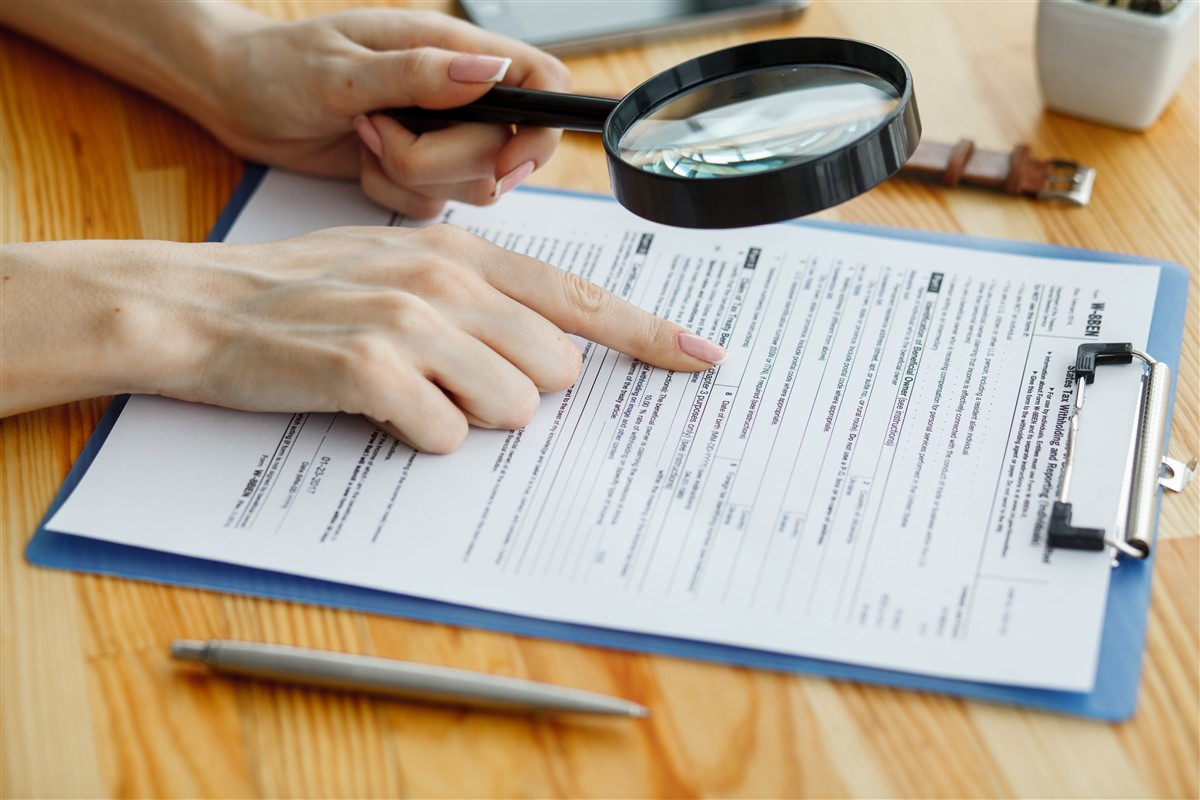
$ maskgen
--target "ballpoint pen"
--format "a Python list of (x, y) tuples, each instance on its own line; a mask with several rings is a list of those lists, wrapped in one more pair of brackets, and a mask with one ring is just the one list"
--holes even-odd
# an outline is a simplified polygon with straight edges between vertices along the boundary
[(172, 642), (171, 655), (177, 659), (203, 663), (216, 672), (349, 691), (367, 692), (428, 702), (536, 713), (567, 712), (601, 714), (644, 718), (649, 716), (648, 709), (631, 701), (587, 691), (526, 680), (446, 667), (273, 644), (225, 640), (200, 641), (179, 639)]

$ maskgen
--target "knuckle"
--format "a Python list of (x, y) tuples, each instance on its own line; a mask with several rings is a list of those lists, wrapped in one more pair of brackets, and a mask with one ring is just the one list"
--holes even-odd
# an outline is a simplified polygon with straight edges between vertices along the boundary
[(611, 295), (602, 287), (575, 273), (564, 273), (561, 283), (565, 304), (577, 328), (587, 321), (603, 315), (611, 306)]
[(386, 358), (384, 344), (379, 336), (372, 333), (358, 332), (350, 336), (338, 353), (339, 365), (347, 375), (352, 377), (359, 374), (371, 375), (382, 366)]
[(458, 448), (466, 438), (469, 427), (461, 413), (450, 412), (429, 415), (418, 428), (408, 433), (417, 449), (434, 454), (447, 454)]
[(543, 377), (543, 389), (554, 392), (565, 390), (575, 383), (582, 368), (582, 353), (566, 336), (560, 338), (559, 354), (548, 364)]
[(406, 315), (412, 306), (416, 305), (415, 298), (405, 292), (385, 289), (377, 289), (366, 294), (361, 298), (360, 319), (368, 323), (388, 327), (392, 320)]
[(421, 85), (427, 81), (431, 75), (439, 74), (439, 57), (436, 50), (427, 46), (410, 48), (405, 55), (402, 68), (403, 74), (400, 78), (410, 85)]
[(406, 291), (410, 292), (418, 298), (429, 298), (440, 293), (443, 279), (441, 265), (437, 259), (431, 258), (415, 258), (405, 263), (403, 282)]
[(529, 160), (533, 160), (537, 164), (545, 164), (551, 159), (562, 137), (562, 132), (554, 129), (524, 130), (519, 135), (525, 134), (524, 144), (529, 156)]
[(639, 313), (636, 320), (630, 325), (630, 331), (632, 346), (637, 348), (639, 352), (657, 352), (664, 351), (672, 345), (674, 330), (661, 320), (651, 315), (644, 313)]
[(387, 293), (384, 307), (385, 323), (390, 329), (407, 338), (415, 338), (435, 335), (441, 321), (439, 314), (426, 298), (410, 292), (393, 292)]
[(406, 186), (419, 179), (421, 172), (421, 160), (418, 154), (414, 153), (412, 147), (396, 147), (385, 150), (383, 162), (386, 173), (391, 180), (399, 185)]
[(325, 76), (323, 80), (317, 81), (313, 87), (317, 107), (327, 110), (334, 115), (349, 117), (358, 110), (359, 92), (353, 77), (361, 70), (361, 59), (349, 54), (339, 54), (324, 61), (320, 66)]
[(387, 348), (387, 341), (397, 337), (407, 341), (435, 335), (441, 324), (439, 313), (428, 300), (410, 286), (405, 290), (375, 290), (370, 296), (363, 299), (358, 308), (359, 320), (366, 330), (350, 337), (350, 347), (355, 351), (369, 356), (377, 348)]
[(359, 183), (364, 195), (369, 199), (380, 205), (393, 210), (398, 210), (393, 208), (391, 201), (378, 188), (378, 181), (375, 173), (370, 168), (364, 168), (360, 175)]
[(489, 420), (500, 429), (516, 429), (527, 425), (533, 418), (540, 404), (540, 395), (536, 387), (529, 380), (521, 381), (521, 386), (515, 387), (508, 392), (508, 396), (494, 419)]
[[(407, 267), (404, 281), (407, 289), (415, 296), (414, 300), (423, 300), (421, 312), (433, 312), (430, 301), (445, 300), (453, 301), (458, 304), (476, 296), (478, 286), (480, 282), (476, 276), (454, 259), (435, 258), (414, 259)], [(419, 317), (425, 322), (431, 321), (426, 317)]]
[(569, 92), (573, 87), (573, 76), (569, 68), (561, 61), (556, 58), (551, 58), (548, 71), (549, 71), (553, 85), (560, 91)]
[[(461, 412), (450, 404), (431, 400), (427, 378), (414, 371), (405, 371), (393, 377), (386, 391), (379, 391), (374, 398), (374, 403), (366, 413), (369, 418), (390, 422), (388, 412), (397, 410), (398, 403), (404, 405), (410, 413), (405, 415), (409, 421), (404, 424), (392, 423), (415, 449), (425, 452), (443, 454), (455, 450), (466, 438), (469, 426)], [(382, 409), (386, 409), (383, 414), (377, 412)]]
[(412, 86), (427, 95), (427, 90), (439, 85), (438, 81), (445, 70), (441, 53), (436, 48), (426, 46), (406, 49), (398, 58), (399, 69), (397, 79), (403, 85)]
[(431, 219), (440, 215), (445, 207), (446, 201), (415, 194), (408, 202), (404, 211), (410, 216), (417, 219)]
[(455, 226), (443, 223), (424, 226), (413, 234), (423, 245), (429, 249), (444, 255), (460, 255), (465, 254), (474, 242), (476, 238), (464, 230)]
[(539, 51), (534, 51), (530, 63), (534, 70), (533, 74), (526, 81), (527, 88), (564, 92), (569, 92), (573, 85), (573, 77), (568, 67), (559, 59), (547, 53)]
[(456, 26), (464, 26), (468, 24), (464, 21), (448, 15), (444, 12), (427, 9), (410, 7), (401, 12), (406, 15), (406, 21), (411, 29), (417, 31), (423, 40), (436, 42), (445, 38), (445, 32), (452, 29)]
[(336, 385), (348, 387), (350, 407), (345, 410), (361, 411), (371, 408), (373, 398), (377, 396), (381, 389), (379, 383), (381, 376), (390, 375), (396, 370), (391, 349), (380, 336), (370, 333), (359, 332), (351, 335), (334, 354), (334, 373), (337, 378)]

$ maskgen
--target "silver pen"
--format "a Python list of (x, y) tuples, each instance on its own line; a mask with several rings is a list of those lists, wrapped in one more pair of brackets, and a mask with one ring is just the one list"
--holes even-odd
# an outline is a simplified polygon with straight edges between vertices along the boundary
[(591, 713), (643, 718), (650, 716), (647, 708), (633, 702), (593, 692), (480, 672), (373, 657), (281, 645), (227, 640), (200, 641), (179, 639), (172, 642), (171, 655), (177, 659), (203, 663), (216, 672), (341, 690), (365, 692), (437, 703), (538, 713), (559, 712)]

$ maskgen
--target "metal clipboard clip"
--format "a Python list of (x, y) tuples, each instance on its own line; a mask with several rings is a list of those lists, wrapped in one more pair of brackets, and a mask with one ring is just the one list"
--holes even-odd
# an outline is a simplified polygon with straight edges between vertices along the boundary
[[(1096, 551), (1112, 548), (1116, 554), (1144, 560), (1150, 554), (1155, 521), (1155, 502), (1159, 485), (1178, 493), (1190, 482), (1196, 467), (1196, 458), (1185, 464), (1165, 456), (1163, 447), (1171, 376), (1169, 367), (1127, 343), (1088, 344), (1079, 345), (1074, 375), (1076, 380), (1075, 400), (1070, 418), (1058, 500), (1053, 505), (1046, 539), (1051, 547)], [(1130, 364), (1135, 357), (1144, 364), (1141, 395), (1137, 412), (1132, 471), (1126, 482), (1129, 493), (1125, 528), (1123, 537), (1107, 534), (1103, 529), (1072, 526), (1072, 507), (1068, 497), (1085, 386), (1094, 382), (1097, 367), (1107, 364)]]

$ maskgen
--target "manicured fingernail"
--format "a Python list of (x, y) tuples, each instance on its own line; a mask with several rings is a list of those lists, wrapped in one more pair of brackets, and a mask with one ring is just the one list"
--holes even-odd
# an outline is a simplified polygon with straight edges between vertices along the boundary
[(691, 333), (681, 332), (677, 338), (678, 345), (681, 350), (692, 357), (717, 365), (723, 364), (727, 357), (727, 351), (720, 346), (706, 339)]
[(353, 125), (355, 129), (364, 143), (376, 157), (382, 157), (382, 141), (377, 129), (366, 115), (358, 115), (353, 120)]
[(448, 73), (452, 80), (469, 83), (498, 82), (503, 79), (511, 63), (511, 59), (484, 55), (465, 54), (456, 57), (450, 63)]
[(497, 181), (493, 191), (493, 199), (498, 198), (503, 194), (514, 188), (523, 182), (535, 169), (536, 163), (531, 160), (521, 164), (499, 179)]

